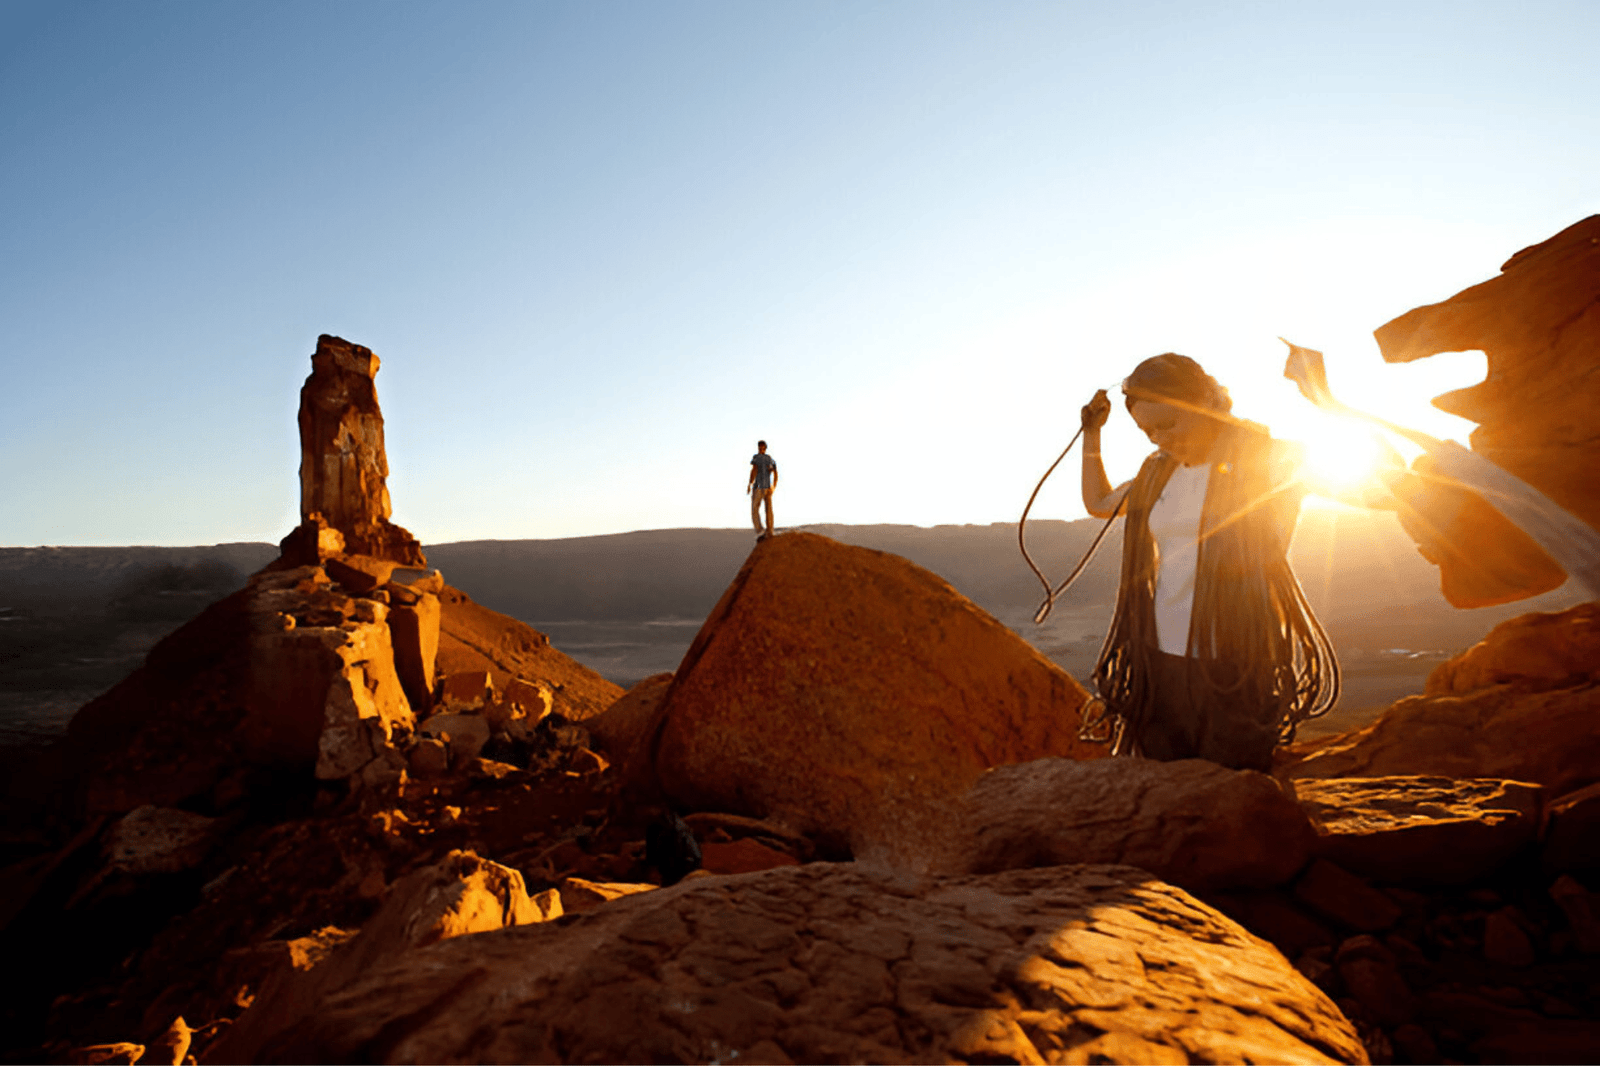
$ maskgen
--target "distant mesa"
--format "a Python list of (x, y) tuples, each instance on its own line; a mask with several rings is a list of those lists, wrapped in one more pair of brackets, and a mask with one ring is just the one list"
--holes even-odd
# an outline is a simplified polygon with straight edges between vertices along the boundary
[[(1539, 490), (1591, 526), (1600, 527), (1600, 362), (1600, 217), (1594, 215), (1517, 254), (1503, 264), (1500, 275), (1438, 303), (1417, 308), (1380, 327), (1374, 334), (1387, 362), (1407, 362), (1443, 352), (1483, 350), (1489, 363), (1485, 382), (1437, 397), (1438, 408), (1480, 424), (1471, 436), (1472, 449)], [(1427, 557), (1441, 568), (1442, 591), (1455, 607), (1477, 607), (1523, 599), (1560, 587), (1567, 575), (1535, 542), (1476, 495), (1430, 479), (1435, 467), (1425, 455), (1414, 467), (1422, 479), (1408, 495), (1415, 511), (1401, 511), (1402, 520)]]

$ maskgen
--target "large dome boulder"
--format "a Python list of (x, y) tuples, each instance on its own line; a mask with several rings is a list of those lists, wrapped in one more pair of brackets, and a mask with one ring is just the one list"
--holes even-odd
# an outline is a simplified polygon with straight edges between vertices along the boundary
[(633, 776), (651, 777), (668, 799), (688, 809), (725, 811), (779, 821), (833, 847), (860, 855), (905, 846), (924, 833), (939, 833), (943, 809), (990, 767), (1052, 756), (1080, 759), (1102, 756), (1106, 748), (1079, 740), (1080, 710), (1088, 697), (1075, 680), (941, 579), (898, 556), (843, 544), (815, 534), (793, 531), (758, 544), (699, 632), (655, 713)]

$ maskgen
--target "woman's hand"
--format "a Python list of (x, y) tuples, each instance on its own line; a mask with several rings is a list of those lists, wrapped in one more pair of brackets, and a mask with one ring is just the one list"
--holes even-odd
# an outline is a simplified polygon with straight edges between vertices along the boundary
[(1081, 426), (1086, 430), (1099, 429), (1107, 423), (1112, 408), (1106, 390), (1102, 390), (1096, 392), (1092, 400), (1081, 409)]

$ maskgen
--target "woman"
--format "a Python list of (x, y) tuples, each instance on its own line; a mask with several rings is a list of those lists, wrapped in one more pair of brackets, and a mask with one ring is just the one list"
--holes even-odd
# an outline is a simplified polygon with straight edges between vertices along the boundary
[(1286, 554), (1304, 492), (1297, 477), (1299, 448), (1271, 438), (1264, 427), (1232, 417), (1229, 393), (1189, 357), (1167, 353), (1142, 362), (1123, 384), (1127, 409), (1158, 450), (1147, 459), (1135, 479), (1111, 488), (1100, 455), (1100, 432), (1112, 409), (1104, 390), (1083, 408), (1083, 503), (1090, 514), (1107, 519), (1120, 510), (1126, 515), (1121, 581), (1115, 613), (1093, 677), (1115, 725), (1113, 753), (1161, 759), (1204, 758), (1232, 768), (1270, 770), (1274, 746), (1292, 737), (1297, 722), (1326, 711), (1338, 696), (1338, 662), (1287, 562)]

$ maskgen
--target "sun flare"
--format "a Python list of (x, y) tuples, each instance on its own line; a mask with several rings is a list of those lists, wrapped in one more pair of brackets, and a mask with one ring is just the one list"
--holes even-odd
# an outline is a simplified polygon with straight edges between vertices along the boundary
[(1372, 431), (1342, 419), (1327, 417), (1306, 420), (1284, 435), (1301, 443), (1305, 449), (1305, 476), (1315, 492), (1318, 487), (1336, 493), (1349, 493), (1362, 487), (1385, 465), (1388, 453)]

